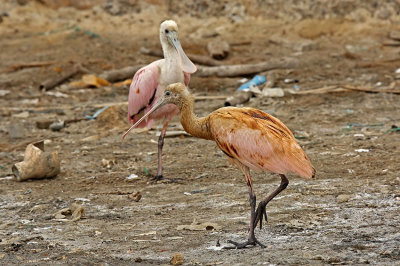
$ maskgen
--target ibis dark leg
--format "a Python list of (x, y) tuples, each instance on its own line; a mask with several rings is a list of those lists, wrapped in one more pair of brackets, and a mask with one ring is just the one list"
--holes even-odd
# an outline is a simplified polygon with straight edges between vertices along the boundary
[(280, 173), (281, 181), (281, 182), (278, 188), (269, 195), (262, 201), (259, 204), (257, 208), (256, 214), (254, 222), (254, 227), (256, 227), (258, 222), (260, 222), (260, 229), (262, 229), (262, 221), (264, 217), (266, 222), (267, 222), (267, 218), (266, 209), (267, 204), (276, 196), (288, 186), (289, 182), (285, 175), (281, 174)]
[(168, 124), (168, 120), (167, 122), (165, 122), (160, 135), (158, 142), (158, 167), (157, 174), (154, 178), (153, 180), (156, 181), (162, 180), (163, 179), (162, 168), (162, 151), (164, 143), (164, 139), (166, 132)]
[(251, 210), (250, 217), (250, 224), (249, 237), (247, 241), (242, 243), (235, 242), (230, 240), (227, 241), (235, 246), (224, 247), (227, 249), (238, 249), (245, 248), (249, 245), (255, 246), (257, 244), (261, 246), (262, 247), (266, 247), (258, 241), (255, 236), (254, 231), (256, 225), (255, 220), (255, 212), (256, 200), (256, 196), (253, 190), (252, 181), (250, 177), (249, 168), (244, 166), (242, 170), (245, 174), (249, 193), (249, 198)]

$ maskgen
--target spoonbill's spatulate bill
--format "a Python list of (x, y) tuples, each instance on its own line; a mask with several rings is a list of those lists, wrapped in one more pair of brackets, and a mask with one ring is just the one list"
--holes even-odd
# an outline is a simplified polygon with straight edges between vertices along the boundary
[[(190, 75), (196, 71), (196, 67), (185, 54), (178, 39), (178, 26), (173, 20), (167, 20), (160, 24), (160, 39), (164, 55), (164, 59), (157, 60), (146, 66), (138, 70), (135, 75), (130, 86), (128, 105), (128, 113), (130, 122), (136, 123), (145, 114), (147, 114), (157, 101), (163, 94), (165, 87), (169, 84), (179, 82), (189, 85)], [(167, 104), (150, 115), (137, 126), (151, 128), (155, 119), (163, 120), (164, 124), (158, 142), (158, 170), (155, 180), (159, 180), (163, 178), (162, 173), (162, 150), (164, 142), (164, 138), (170, 119), (179, 113), (179, 109), (174, 104)], [(132, 128), (124, 134), (124, 138)]]
[[(252, 108), (223, 107), (205, 117), (197, 118), (193, 111), (194, 100), (184, 84), (176, 83), (168, 86), (162, 95), (147, 114), (148, 115), (168, 105), (173, 104), (182, 112), (181, 122), (186, 132), (196, 137), (215, 141), (217, 145), (224, 153), (234, 166), (238, 167), (245, 176), (249, 192), (251, 209), (250, 218), (250, 230), (248, 240), (243, 243), (228, 241), (234, 246), (226, 248), (244, 248), (250, 245), (259, 245), (265, 247), (255, 237), (254, 230), (258, 223), (262, 226), (263, 217), (267, 221), (266, 205), (290, 183), (284, 174), (294, 173), (304, 178), (315, 178), (316, 172), (309, 159), (297, 142), (291, 131), (278, 119), (260, 110)], [(256, 210), (256, 199), (250, 175), (250, 169), (261, 171), (265, 170), (279, 174), (281, 178), (281, 182), (278, 188), (260, 202)], [(140, 124), (145, 115), (135, 124)]]

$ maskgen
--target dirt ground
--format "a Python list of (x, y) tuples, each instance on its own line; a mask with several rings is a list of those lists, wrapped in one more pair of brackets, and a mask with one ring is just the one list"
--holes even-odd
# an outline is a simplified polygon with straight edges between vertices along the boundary
[[(353, 264), (400, 265), (400, 131), (400, 94), (378, 92), (388, 89), (399, 89), (400, 46), (388, 34), (400, 30), (399, 4), (395, 1), (234, 1), (229, 3), (208, 1), (109, 1), (78, 9), (72, 7), (50, 8), (35, 1), (1, 1), (0, 9), (0, 264), (61, 264), (76, 265), (169, 264), (174, 252), (184, 254), (184, 264), (224, 264)], [(104, 86), (97, 88), (70, 88), (67, 83), (81, 79), (81, 73), (52, 90), (44, 93), (37, 88), (43, 81), (68, 70), (72, 63), (79, 63), (94, 74), (137, 64), (146, 64), (157, 58), (140, 54), (140, 46), (159, 49), (158, 25), (167, 17), (176, 20), (180, 28), (180, 38), (186, 53), (207, 55), (206, 46), (211, 39), (220, 38), (231, 43), (231, 52), (225, 64), (255, 63), (286, 56), (300, 59), (300, 66), (290, 70), (274, 70), (277, 80), (275, 87), (283, 88), (286, 96), (277, 98), (255, 97), (243, 105), (261, 109), (279, 118), (291, 129), (317, 169), (317, 180), (305, 180), (291, 174), (289, 187), (267, 206), (269, 222), (261, 230), (256, 228), (256, 236), (267, 248), (254, 247), (242, 250), (225, 250), (216, 246), (218, 239), (223, 247), (230, 240), (246, 240), (250, 213), (245, 179), (240, 171), (231, 167), (226, 157), (213, 142), (186, 136), (166, 138), (163, 157), (165, 177), (180, 178), (178, 183), (150, 182), (157, 169), (157, 127), (149, 131), (132, 133), (123, 143), (120, 137), (129, 126), (126, 115), (127, 86)], [(11, 165), (22, 161), (27, 144), (42, 139), (46, 140), (46, 150), (59, 152), (62, 172), (55, 178), (17, 182), (12, 177)], [(232, 95), (244, 77), (224, 78), (193, 76), (189, 86), (196, 95)], [(279, 185), (278, 174), (252, 172), (258, 201)], [(299, 92), (326, 87), (347, 85), (376, 89), (377, 93), (350, 91), (316, 94), (289, 94), (290, 89)], [(71, 223), (71, 217), (56, 218), (55, 214), (73, 203), (81, 205), (86, 210), (81, 219)], [(224, 99), (195, 101), (197, 115), (204, 115), (224, 105)], [(70, 121), (59, 131), (37, 128), (37, 121)], [(124, 103), (107, 109), (96, 121), (84, 119), (109, 103)], [(194, 223), (209, 223), (207, 230), (181, 229)], [(35, 62), (50, 62), (45, 67), (20, 66)], [(169, 127), (173, 131), (181, 127), (177, 118)], [(142, 196), (138, 203), (132, 198), (138, 191)], [(292, 84), (284, 79), (297, 80)], [(137, 178), (127, 179), (133, 173)]]

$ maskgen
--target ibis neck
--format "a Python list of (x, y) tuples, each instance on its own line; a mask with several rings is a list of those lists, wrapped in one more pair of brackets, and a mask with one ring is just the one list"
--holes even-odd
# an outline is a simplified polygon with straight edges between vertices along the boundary
[(213, 139), (210, 131), (209, 120), (208, 116), (199, 118), (195, 114), (193, 110), (194, 105), (194, 101), (193, 96), (189, 95), (183, 102), (181, 108), (181, 123), (186, 132), (197, 138), (201, 138), (209, 140)]

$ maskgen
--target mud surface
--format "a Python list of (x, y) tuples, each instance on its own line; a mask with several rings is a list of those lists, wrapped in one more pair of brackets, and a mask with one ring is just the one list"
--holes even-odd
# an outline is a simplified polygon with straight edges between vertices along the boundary
[[(160, 1), (129, 5), (126, 13), (110, 14), (110, 6), (99, 5), (81, 10), (70, 8), (50, 9), (33, 1), (22, 7), (12, 0), (0, 3), (0, 13), (5, 12), (0, 23), (0, 139), (0, 265), (25, 264), (113, 265), (138, 263), (168, 264), (174, 252), (182, 253), (186, 264), (353, 264), (396, 265), (400, 259), (400, 153), (399, 149), (400, 95), (351, 91), (308, 95), (291, 95), (288, 90), (303, 91), (335, 85), (341, 86), (350, 85), (381, 90), (400, 87), (396, 78), (400, 55), (398, 46), (386, 45), (389, 33), (400, 29), (397, 13), (399, 6), (393, 1), (381, 1), (378, 6), (369, 1), (347, 1), (361, 4), (332, 6), (332, 12), (321, 12), (313, 16), (306, 12), (317, 8), (311, 3), (324, 1), (296, 1), (306, 5), (296, 9), (277, 9), (275, 18), (237, 3), (233, 12), (223, 8), (225, 17), (206, 17), (199, 6), (180, 5), (180, 10), (166, 6)], [(206, 44), (215, 36), (231, 43), (231, 53), (225, 63), (254, 63), (284, 56), (299, 58), (300, 66), (293, 70), (276, 70), (277, 85), (286, 91), (283, 98), (254, 98), (244, 105), (256, 107), (279, 118), (293, 131), (317, 170), (317, 180), (304, 180), (291, 174), (289, 187), (267, 206), (268, 222), (261, 230), (256, 228), (256, 236), (267, 248), (256, 247), (243, 250), (222, 250), (215, 244), (228, 245), (227, 240), (244, 241), (247, 237), (249, 214), (248, 194), (244, 177), (240, 171), (231, 167), (226, 157), (213, 142), (186, 136), (166, 138), (164, 149), (165, 177), (177, 179), (178, 183), (150, 182), (157, 168), (157, 134), (161, 127), (128, 135), (127, 141), (121, 142), (121, 135), (129, 126), (125, 116), (128, 88), (119, 86), (72, 89), (66, 86), (70, 81), (80, 79), (81, 73), (47, 93), (37, 90), (40, 83), (71, 68), (71, 62), (80, 63), (92, 73), (99, 74), (106, 70), (151, 62), (156, 58), (139, 54), (141, 45), (159, 50), (158, 25), (164, 18), (173, 18), (179, 23), (181, 44), (188, 53), (207, 55)], [(61, 172), (56, 178), (18, 182), (12, 179), (11, 165), (22, 160), (27, 144), (44, 138), (47, 150), (58, 150), (61, 161)], [(193, 77), (190, 85), (194, 94), (214, 96), (232, 94), (242, 78)], [(252, 172), (257, 201), (262, 199), (280, 184), (278, 174)], [(225, 100), (196, 100), (195, 109), (198, 115), (204, 115), (222, 106)], [(81, 219), (71, 223), (71, 217), (54, 216), (60, 210), (70, 207), (73, 202), (81, 205), (85, 211)], [(67, 121), (66, 126), (59, 131), (37, 128), (36, 121)], [(96, 120), (89, 121), (84, 117), (111, 103), (123, 103), (108, 109)], [(211, 223), (205, 230), (187, 230), (180, 227), (194, 223)], [(31, 62), (51, 62), (46, 67), (17, 67)], [(177, 118), (170, 126), (171, 131), (181, 127)], [(296, 79), (298, 83), (285, 83), (285, 79)], [(137, 191), (143, 196), (135, 202)], [(193, 11), (183, 14), (185, 8)], [(137, 178), (127, 179), (133, 173)]]

